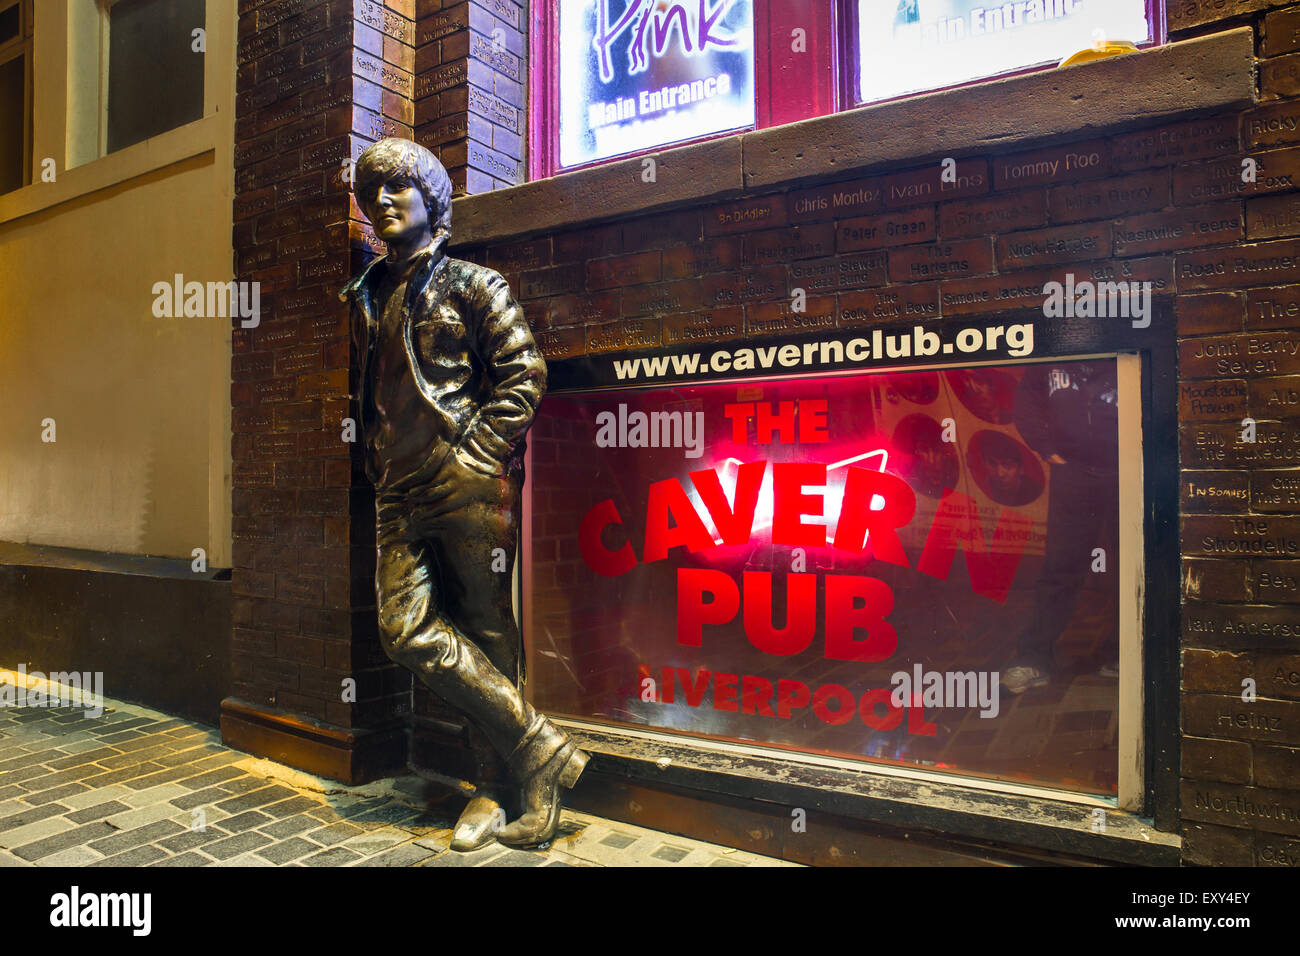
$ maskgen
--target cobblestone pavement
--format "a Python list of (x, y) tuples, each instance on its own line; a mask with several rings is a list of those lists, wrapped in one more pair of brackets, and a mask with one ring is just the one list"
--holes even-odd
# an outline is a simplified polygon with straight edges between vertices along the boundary
[(39, 708), (0, 707), (0, 866), (787, 866), (785, 862), (566, 810), (561, 835), (546, 851), (522, 851), (494, 844), (468, 855), (447, 849), (457, 803), (446, 789), (410, 775), (351, 788), (221, 746), (217, 730), (138, 706), (105, 700), (103, 716), (88, 719), (81, 707)]

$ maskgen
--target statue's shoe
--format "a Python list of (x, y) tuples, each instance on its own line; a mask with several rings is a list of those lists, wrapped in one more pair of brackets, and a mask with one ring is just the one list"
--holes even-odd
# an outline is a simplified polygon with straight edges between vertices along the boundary
[(503, 844), (519, 847), (535, 847), (550, 843), (557, 831), (561, 813), (561, 788), (570, 789), (576, 784), (588, 761), (588, 755), (570, 741), (566, 742), (542, 765), (526, 776), (522, 774), (521, 803), (524, 811), (519, 818), (509, 823), (496, 834), (497, 840)]
[(506, 817), (497, 793), (485, 791), (477, 794), (470, 800), (458, 819), (450, 845), (451, 849), (460, 852), (469, 852), (483, 847), (494, 841), (505, 825)]

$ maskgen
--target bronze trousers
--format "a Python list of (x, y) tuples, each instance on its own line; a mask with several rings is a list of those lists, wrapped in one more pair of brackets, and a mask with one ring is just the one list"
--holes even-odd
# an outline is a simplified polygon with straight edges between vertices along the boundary
[[(542, 719), (522, 697), (518, 684), (522, 669), (522, 642), (512, 608), (513, 570), (519, 523), (522, 476), (518, 471), (505, 478), (486, 477), (448, 462), (428, 481), (397, 489), (377, 488), (377, 560), (376, 583), (380, 637), (390, 658), (408, 668), (441, 699), (467, 716), (483, 736), (471, 733), (482, 785), (504, 779), (500, 760), (509, 756), (530, 728)], [(484, 752), (483, 738), (498, 757)]]

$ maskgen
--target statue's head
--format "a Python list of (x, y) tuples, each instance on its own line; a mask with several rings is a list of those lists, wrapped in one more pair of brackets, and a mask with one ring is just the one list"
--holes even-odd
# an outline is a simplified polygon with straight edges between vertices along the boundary
[[(426, 222), (434, 238), (449, 237), (451, 214), (451, 183), (443, 166), (429, 150), (409, 140), (389, 138), (374, 143), (364, 150), (357, 161), (354, 179), (354, 191), (359, 205), (371, 223), (378, 237), (387, 242), (408, 238), (411, 231), (422, 228)], [(422, 202), (426, 215), (418, 216), (417, 194)]]

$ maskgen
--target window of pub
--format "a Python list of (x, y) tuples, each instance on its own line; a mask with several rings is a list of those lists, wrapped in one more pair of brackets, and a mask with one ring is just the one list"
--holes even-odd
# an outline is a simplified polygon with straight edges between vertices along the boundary
[(558, 0), (534, 34), (532, 177), (536, 178), (627, 155), (719, 135), (782, 124), (900, 96), (969, 83), (1027, 69), (1053, 66), (1081, 51), (1104, 49), (1112, 40), (1134, 47), (1163, 42), (1163, 0), (1015, 0), (1005, 3), (974, 0)]
[(978, 785), (1043, 787), (1132, 804), (1141, 785), (1124, 768), (1139, 765), (1141, 480), (1120, 483), (1121, 461), (1140, 461), (1140, 437), (1121, 424), (1140, 416), (1137, 357), (1115, 355), (936, 368), (557, 391), (547, 395), (530, 436), (530, 492), (524, 592), (532, 693), (536, 706), (559, 717), (678, 738), (703, 739), (896, 772), (958, 774)]

